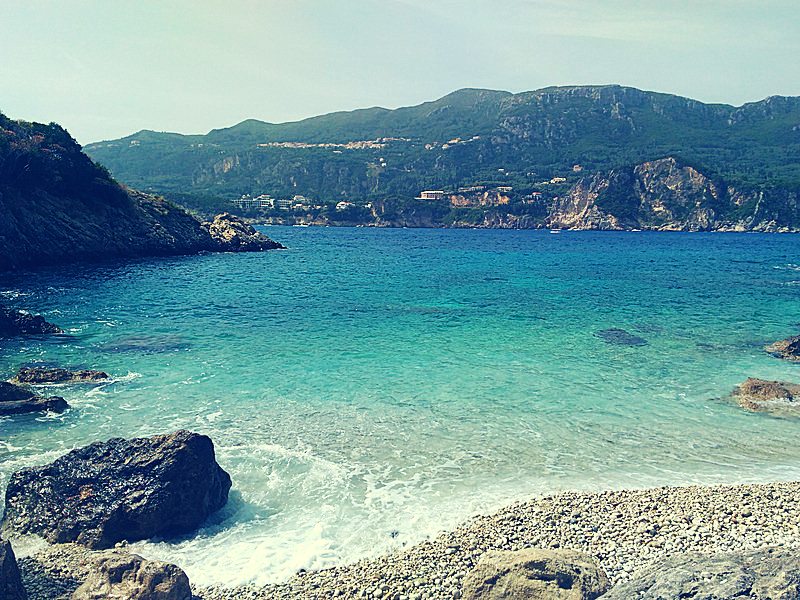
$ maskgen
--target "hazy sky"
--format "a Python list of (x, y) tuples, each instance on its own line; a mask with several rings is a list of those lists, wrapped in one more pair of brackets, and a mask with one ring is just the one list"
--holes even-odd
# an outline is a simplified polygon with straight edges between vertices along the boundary
[(420, 104), (466, 86), (520, 92), (549, 86), (614, 83), (736, 106), (772, 95), (800, 96), (800, 2), (794, 0), (397, 0), (2, 0), (3, 31), (0, 35), (0, 111), (12, 118), (62, 124), (82, 144), (125, 136), (143, 129), (201, 134), (251, 118), (278, 123), (343, 110), (380, 106), (390, 108)]

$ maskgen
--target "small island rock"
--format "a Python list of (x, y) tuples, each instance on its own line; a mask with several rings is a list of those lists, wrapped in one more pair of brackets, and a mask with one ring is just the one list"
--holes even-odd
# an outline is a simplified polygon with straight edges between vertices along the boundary
[(68, 405), (64, 398), (58, 396), (54, 396), (47, 398), (40, 396), (27, 388), (8, 382), (0, 382), (0, 416), (45, 411), (49, 411), (60, 413), (67, 409)]
[(243, 222), (239, 218), (228, 213), (223, 213), (216, 216), (212, 222), (204, 222), (203, 227), (207, 229), (219, 251), (247, 252), (286, 248), (284, 246), (256, 230), (251, 226)]
[(781, 413), (797, 411), (800, 407), (800, 385), (783, 381), (770, 381), (749, 377), (746, 381), (731, 392), (730, 397), (736, 400), (741, 407), (754, 411), (768, 411)]
[(89, 370), (70, 371), (66, 369), (56, 368), (49, 369), (41, 368), (21, 367), (18, 374), (10, 380), (13, 383), (20, 383), (36, 385), (50, 383), (78, 383), (91, 382), (108, 379), (109, 375), (103, 371)]
[(45, 334), (64, 333), (59, 327), (46, 321), (41, 315), (33, 315), (29, 313), (0, 307), (0, 337), (12, 337), (27, 334)]
[(800, 335), (791, 336), (783, 340), (777, 341), (765, 347), (765, 350), (769, 353), (780, 358), (791, 361), (800, 361)]
[(226, 504), (231, 482), (230, 476), (216, 462), (212, 440), (206, 436), (179, 430), (173, 434), (127, 440), (117, 437), (104, 443), (98, 442), (70, 452), (49, 465), (24, 469), (13, 474), (8, 484), (2, 526), (4, 534), (38, 534), (52, 543), (76, 542), (92, 549), (108, 548), (123, 540), (138, 540), (157, 536), (174, 536), (194, 531), (209, 515)]
[(480, 561), (464, 580), (463, 589), (464, 600), (494, 600), (523, 598), (533, 600), (593, 600), (607, 591), (611, 586), (606, 574), (597, 567), (589, 555), (571, 550), (552, 550), (531, 548), (519, 551), (491, 551), (484, 554)]

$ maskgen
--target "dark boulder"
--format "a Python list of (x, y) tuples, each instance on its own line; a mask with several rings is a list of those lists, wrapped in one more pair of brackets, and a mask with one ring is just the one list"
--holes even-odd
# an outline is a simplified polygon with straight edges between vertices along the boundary
[(60, 413), (67, 409), (68, 405), (64, 398), (58, 396), (54, 396), (46, 398), (38, 395), (27, 388), (8, 382), (0, 382), (0, 416), (45, 411), (50, 411)]
[(26, 312), (12, 310), (0, 307), (0, 337), (11, 337), (26, 334), (46, 334), (63, 333), (61, 329), (55, 325), (47, 322), (41, 315), (33, 315)]
[(92, 370), (88, 370), (70, 371), (66, 369), (56, 368), (49, 369), (43, 368), (39, 368), (21, 367), (17, 375), (10, 380), (13, 383), (21, 383), (34, 385), (52, 383), (78, 383), (93, 382), (108, 379), (108, 374), (102, 371)]
[(282, 245), (272, 240), (265, 235), (257, 231), (251, 226), (243, 222), (239, 218), (228, 213), (224, 213), (216, 216), (212, 222), (204, 222), (203, 227), (207, 229), (218, 251), (237, 252), (248, 252), (286, 248)]
[(127, 440), (116, 438), (74, 450), (47, 466), (24, 469), (13, 474), (7, 487), (2, 527), (7, 534), (38, 534), (54, 544), (73, 541), (91, 548), (109, 548), (119, 541), (144, 539), (156, 536), (176, 536), (194, 531), (210, 514), (226, 504), (231, 482), (230, 476), (216, 463), (212, 440), (206, 436), (179, 430), (173, 434)]
[(765, 347), (766, 351), (774, 356), (791, 361), (800, 361), (800, 335), (791, 336), (783, 340), (777, 341)]
[(648, 343), (646, 339), (632, 334), (623, 329), (617, 328), (598, 330), (595, 334), (605, 342), (612, 345), (633, 346), (640, 346), (645, 345)]
[(0, 597), (4, 600), (27, 600), (27, 594), (23, 585), (16, 559), (10, 543), (4, 540), (0, 540)]
[(691, 598), (695, 600), (734, 600), (757, 599), (792, 600), (800, 598), (800, 563), (797, 559), (797, 550), (788, 548), (773, 548), (764, 550), (739, 553), (721, 553), (710, 555), (695, 553), (681, 553), (664, 558), (646, 569), (635, 573), (630, 581), (615, 586), (604, 596), (604, 600), (675, 600)]

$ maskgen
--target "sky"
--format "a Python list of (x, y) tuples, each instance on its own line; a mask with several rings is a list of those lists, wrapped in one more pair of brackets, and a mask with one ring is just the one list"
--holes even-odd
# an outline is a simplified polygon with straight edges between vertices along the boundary
[(418, 105), (466, 87), (522, 92), (551, 86), (617, 84), (683, 96), (704, 102), (738, 106), (774, 95), (800, 96), (800, 2), (793, 0), (434, 0), (1, 0), (3, 29), (0, 39), (0, 112), (11, 118), (61, 124), (82, 144), (123, 137), (145, 129), (193, 134), (231, 126), (250, 118), (277, 124), (333, 112), (378, 106), (389, 108)]

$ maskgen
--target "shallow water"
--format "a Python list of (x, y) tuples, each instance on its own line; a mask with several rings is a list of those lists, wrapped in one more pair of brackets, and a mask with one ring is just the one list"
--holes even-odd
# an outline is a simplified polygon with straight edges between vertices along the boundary
[(16, 468), (49, 462), (70, 448), (113, 437), (145, 436), (185, 428), (212, 436), (219, 461), (235, 481), (230, 501), (195, 537), (134, 545), (138, 553), (179, 563), (196, 584), (282, 581), (298, 570), (328, 567), (421, 541), (477, 512), (489, 511), (513, 500), (563, 489), (591, 490), (666, 485), (753, 482), (800, 478), (800, 422), (751, 414), (716, 400), (749, 376), (800, 381), (800, 367), (767, 356), (762, 346), (800, 330), (800, 237), (788, 235), (505, 231), (463, 230), (267, 228), (268, 235), (290, 247), (287, 251), (151, 259), (64, 270), (50, 269), (0, 276), (0, 290), (7, 305), (41, 313), (68, 331), (64, 336), (4, 341), (0, 353), (0, 376), (9, 377), (25, 364), (103, 369), (115, 376), (111, 384), (63, 386), (45, 391), (64, 396), (73, 408), (62, 416), (18, 416), (0, 421), (0, 475), (3, 487)]

